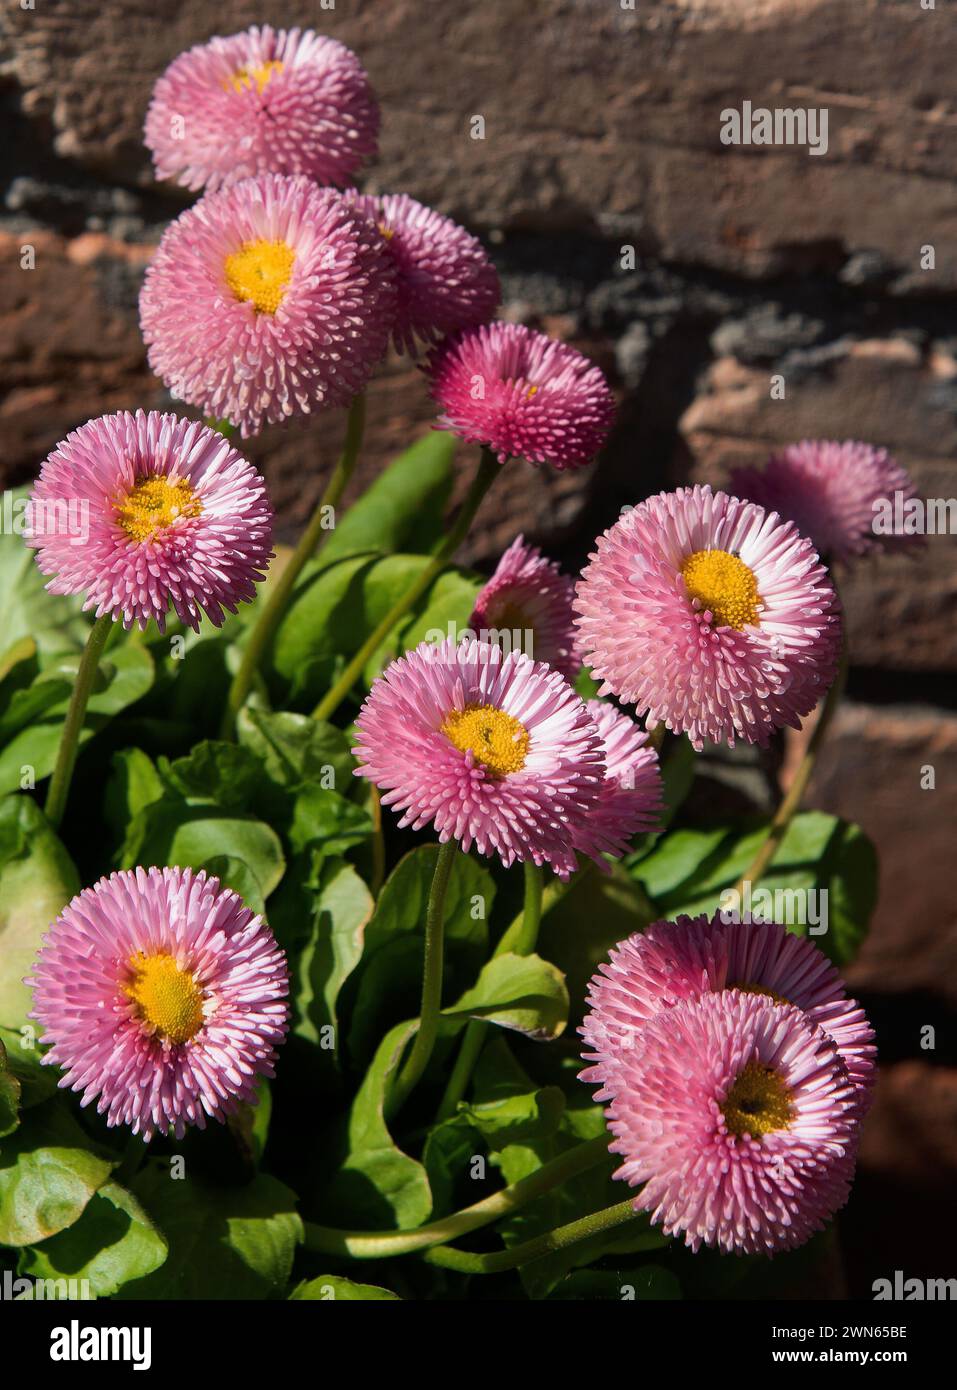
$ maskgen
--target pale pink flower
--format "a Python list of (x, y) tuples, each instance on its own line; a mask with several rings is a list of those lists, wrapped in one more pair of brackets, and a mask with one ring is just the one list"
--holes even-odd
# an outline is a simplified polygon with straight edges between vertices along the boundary
[(188, 1124), (204, 1127), (208, 1116), (222, 1121), (242, 1101), (254, 1101), (258, 1077), (273, 1075), (277, 1049), (287, 1030), (288, 973), (285, 958), (268, 926), (215, 878), (183, 868), (139, 868), (111, 875), (75, 896), (48, 930), (28, 981), (33, 989), (33, 1017), (44, 1026), (43, 1042), (52, 1044), (43, 1062), (65, 1069), (59, 1085), (81, 1093), (84, 1107), (95, 1100), (108, 1125), (127, 1125), (146, 1141), (156, 1133), (181, 1136)]
[(333, 190), (320, 188), (307, 179), (265, 175), (206, 196), (169, 225), (147, 270), (140, 298), (140, 321), (151, 367), (174, 395), (215, 418), (228, 420), (246, 436), (259, 432), (263, 425), (321, 409), (347, 406), (364, 387), (387, 348), (395, 311), (394, 267), (377, 227)]
[(575, 635), (573, 603), (575, 591), (572, 580), (562, 575), (556, 562), (546, 559), (537, 548), (526, 544), (520, 534), (503, 554), (493, 574), (478, 594), (468, 626), (484, 641), (500, 640), (492, 634), (507, 634), (507, 643), (557, 670), (573, 682), (581, 666), (574, 649)]
[(733, 744), (736, 738), (764, 746), (777, 727), (797, 727), (826, 691), (836, 675), (841, 639), (840, 609), (835, 592), (810, 540), (758, 506), (700, 485), (654, 496), (629, 511), (600, 538), (576, 588), (580, 652), (602, 687), (647, 716), (649, 726), (661, 722), (676, 733), (686, 732), (696, 749), (706, 740)]
[(27, 510), (25, 540), (36, 549), (39, 570), (53, 577), (47, 587), (52, 593), (84, 595), (84, 607), (144, 629), (152, 618), (163, 632), (170, 606), (182, 622), (197, 631), (204, 613), (216, 627), (243, 601), (251, 601), (271, 559), (272, 513), (262, 476), (223, 436), (202, 424), (169, 414), (121, 412), (89, 421), (62, 441), (44, 462)]
[(306, 29), (275, 30), (266, 24), (228, 37), (216, 37), (179, 55), (157, 81), (145, 121), (145, 141), (153, 155), (157, 178), (171, 179), (188, 188), (214, 190), (248, 177), (269, 173), (306, 176), (320, 184), (346, 185), (366, 159), (376, 154), (380, 115), (368, 78), (356, 55), (339, 42)]

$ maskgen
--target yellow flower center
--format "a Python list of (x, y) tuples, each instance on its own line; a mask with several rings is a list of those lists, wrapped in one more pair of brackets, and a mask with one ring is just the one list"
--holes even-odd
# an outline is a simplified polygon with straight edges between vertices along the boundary
[(498, 778), (520, 770), (524, 765), (530, 742), (529, 733), (519, 720), (494, 706), (469, 704), (462, 710), (453, 710), (448, 713), (440, 729), (457, 749), (464, 752), (471, 750), (476, 761)]
[(252, 302), (257, 312), (274, 314), (282, 302), (295, 259), (295, 251), (284, 242), (260, 239), (243, 243), (240, 250), (227, 256), (224, 265), (225, 277), (229, 288), (237, 300)]
[(703, 609), (711, 610), (716, 626), (725, 626), (740, 630), (750, 624), (757, 624), (760, 604), (756, 578), (751, 570), (737, 555), (718, 549), (697, 551), (682, 561), (681, 570), (689, 597), (700, 601)]
[(391, 241), (395, 235), (394, 230), (382, 222), (378, 222), (378, 229), (382, 237), (387, 241)]
[(185, 1043), (197, 1033), (203, 1024), (203, 993), (190, 972), (180, 968), (173, 957), (166, 953), (148, 956), (139, 951), (129, 958), (134, 974), (132, 982), (124, 988), (124, 993), (137, 1005), (141, 1018), (153, 1030), (175, 1044)]
[(230, 87), (239, 92), (252, 88), (254, 82), (260, 94), (274, 75), (282, 72), (284, 65), (281, 61), (271, 60), (259, 66), (251, 68), (241, 68), (229, 78), (225, 79), (222, 84), (224, 89), (228, 91)]
[(793, 1115), (791, 1093), (785, 1082), (775, 1071), (756, 1062), (749, 1062), (737, 1077), (721, 1108), (729, 1133), (739, 1137), (747, 1133), (755, 1138), (788, 1128)]
[(124, 499), (118, 501), (115, 506), (117, 520), (130, 539), (139, 542), (150, 539), (159, 531), (168, 527), (181, 517), (196, 517), (202, 512), (202, 504), (186, 479), (171, 480), (163, 475), (139, 479)]

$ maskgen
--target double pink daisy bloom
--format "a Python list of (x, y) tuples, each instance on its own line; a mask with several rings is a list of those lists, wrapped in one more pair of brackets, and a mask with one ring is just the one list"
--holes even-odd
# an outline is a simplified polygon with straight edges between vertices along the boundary
[(378, 225), (396, 267), (397, 305), (394, 339), (397, 350), (415, 354), (416, 338), (428, 345), (440, 337), (489, 321), (501, 299), (499, 277), (480, 241), (451, 219), (405, 195), (354, 195), (350, 201)]
[(467, 852), (473, 843), (483, 855), (497, 854), (507, 867), (517, 860), (550, 865), (564, 877), (576, 867), (573, 849), (577, 824), (597, 805), (604, 773), (599, 735), (580, 698), (558, 673), (516, 651), (505, 655), (496, 644), (448, 639), (437, 647), (426, 642), (393, 663), (374, 684), (356, 721), (358, 772), (384, 790), (383, 803), (403, 813), (399, 824), (417, 829), (433, 823), (441, 843), (454, 837)]
[(582, 666), (575, 651), (574, 582), (561, 574), (557, 563), (545, 558), (537, 548), (526, 544), (521, 534), (503, 554), (493, 574), (477, 596), (469, 626), (481, 640), (497, 642), (500, 634), (507, 634), (512, 650), (517, 646), (528, 655), (551, 666), (572, 682)]
[(810, 538), (823, 557), (845, 563), (874, 550), (913, 545), (916, 536), (884, 535), (875, 530), (876, 503), (893, 507), (896, 492), (906, 501), (918, 495), (910, 476), (886, 451), (858, 441), (803, 441), (771, 455), (764, 469), (741, 468), (731, 471), (730, 490), (795, 523), (800, 531)]
[(253, 1101), (259, 1076), (273, 1076), (276, 1051), (287, 1030), (288, 973), (285, 958), (267, 925), (216, 879), (178, 868), (140, 868), (105, 878), (76, 896), (50, 927), (32, 971), (33, 1017), (44, 1026), (44, 1042), (53, 1043), (43, 1062), (66, 1069), (59, 1085), (81, 1092), (83, 1106), (95, 1101), (110, 1126), (125, 1124), (147, 1141), (156, 1133), (181, 1136), (189, 1123), (204, 1128), (208, 1116), (222, 1121), (242, 1101)]
[(615, 417), (614, 399), (602, 371), (576, 350), (521, 325), (497, 322), (459, 333), (437, 347), (429, 357), (427, 369), (433, 396), (443, 412), (436, 424), (470, 442), (486, 445), (502, 464), (513, 456), (537, 464), (548, 463), (560, 470), (590, 464), (603, 445)]
[(703, 1243), (729, 1251), (770, 1253), (802, 1243), (846, 1201), (852, 1179), (861, 1121), (869, 1105), (875, 1053), (873, 1032), (857, 1002), (848, 999), (835, 969), (815, 946), (778, 925), (726, 921), (720, 916), (655, 923), (619, 945), (589, 985), (589, 1010), (581, 1030), (587, 1049), (582, 1080), (599, 1086), (595, 1099), (611, 1102), (605, 1112), (615, 1140), (610, 1149), (625, 1159), (615, 1176), (645, 1187), (634, 1203), (672, 1234), (682, 1232), (693, 1250)]
[(243, 601), (251, 601), (271, 558), (272, 514), (262, 476), (224, 437), (203, 425), (171, 414), (122, 412), (92, 420), (61, 442), (45, 461), (29, 502), (25, 540), (36, 549), (39, 570), (53, 577), (47, 587), (56, 594), (84, 594), (84, 607), (144, 629), (152, 618), (163, 632), (170, 606), (182, 622), (197, 631), (204, 613), (216, 627)]
[(796, 1008), (734, 991), (708, 995), (655, 1016), (644, 1029), (639, 1047), (622, 1057), (606, 1114), (614, 1140), (609, 1148), (624, 1159), (615, 1176), (643, 1188), (634, 1203), (670, 1236), (681, 1232), (692, 1251), (707, 1243), (727, 1252), (772, 1254), (804, 1243), (848, 1199), (853, 1171), (858, 1127), (855, 1091), (833, 1043)]
[(322, 408), (347, 406), (362, 389), (386, 350), (395, 314), (395, 270), (378, 227), (333, 190), (319, 188), (308, 179), (265, 175), (206, 196), (167, 227), (146, 275), (140, 298), (140, 322), (152, 369), (177, 397), (239, 427), (244, 437), (258, 432), (264, 424)]
[(836, 594), (811, 542), (761, 507), (698, 485), (655, 496), (629, 511), (601, 537), (577, 587), (579, 646), (585, 662), (604, 683), (599, 693), (611, 692), (675, 732), (686, 732), (696, 749), (705, 741), (767, 743), (775, 728), (799, 725), (834, 681), (840, 652), (841, 622)]
[(156, 84), (145, 122), (145, 142), (152, 152), (158, 179), (173, 179), (190, 189), (215, 189), (262, 173), (303, 174), (320, 184), (346, 185), (366, 159), (376, 154), (380, 115), (368, 78), (357, 57), (341, 43), (308, 30), (251, 27), (248, 31), (193, 47), (176, 58)]

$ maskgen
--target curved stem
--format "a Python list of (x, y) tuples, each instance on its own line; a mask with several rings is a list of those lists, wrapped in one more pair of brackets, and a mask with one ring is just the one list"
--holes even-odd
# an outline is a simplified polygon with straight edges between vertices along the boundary
[(505, 1250), (479, 1254), (462, 1251), (446, 1245), (431, 1247), (423, 1256), (427, 1263), (469, 1274), (490, 1274), (510, 1270), (566, 1248), (590, 1237), (613, 1229), (635, 1218), (634, 1198), (630, 1197), (622, 1202)]
[(428, 589), (447, 564), (466, 536), (480, 504), (492, 483), (501, 471), (501, 466), (487, 449), (483, 449), (480, 464), (467, 496), (455, 521), (432, 558), (413, 583), (395, 603), (349, 662), (338, 679), (312, 712), (317, 720), (329, 720), (360, 676), (366, 664), (379, 648), (399, 621)]
[(79, 665), (61, 736), (56, 762), (47, 795), (44, 814), (56, 830), (62, 821), (78, 750), (78, 741), (83, 728), (86, 711), (100, 657), (113, 627), (113, 619), (109, 612), (96, 620), (87, 640)]
[(373, 828), (372, 839), (372, 874), (370, 889), (372, 898), (377, 900), (385, 875), (385, 847), (383, 831), (381, 797), (378, 789), (374, 784), (370, 784), (370, 810)]
[(457, 842), (451, 839), (440, 846), (431, 885), (426, 915), (422, 996), (419, 1026), (412, 1049), (399, 1074), (387, 1099), (386, 1108), (389, 1118), (400, 1109), (423, 1074), (430, 1058), (438, 1032), (441, 1007), (445, 899), (453, 861), (458, 849)]
[[(503, 935), (493, 955), (497, 956), (509, 952), (519, 955), (531, 954), (536, 946), (545, 892), (541, 868), (527, 861), (524, 865), (525, 881), (525, 892), (523, 909)], [(473, 1018), (467, 1025), (455, 1064), (437, 1113), (437, 1118), (440, 1122), (454, 1114), (464, 1095), (484, 1042), (489, 1024)], [(553, 879), (550, 889), (560, 881)]]
[(391, 1258), (415, 1252), (456, 1239), (508, 1215), (608, 1158), (608, 1135), (604, 1135), (568, 1150), (527, 1177), (460, 1211), (411, 1231), (362, 1232), (335, 1229), (305, 1222), (305, 1248), (315, 1252), (361, 1259)]
[(829, 690), (801, 762), (787, 791), (772, 819), (766, 838), (752, 862), (736, 884), (734, 891), (740, 900), (745, 890), (744, 884), (757, 882), (770, 865), (799, 807), (812, 775), (820, 749), (840, 700), (846, 682), (848, 665), (846, 644), (842, 649), (837, 674)]
[(260, 663), (270, 646), (281, 619), (286, 612), (293, 589), (304, 567), (317, 551), (329, 528), (326, 524), (327, 508), (336, 506), (354, 471), (362, 441), (365, 419), (365, 395), (360, 393), (354, 397), (349, 409), (344, 446), (334, 470), (306, 528), (281, 573), (274, 583), (244, 646), (240, 666), (231, 684), (221, 729), (222, 737), (231, 737), (237, 715), (248, 695)]

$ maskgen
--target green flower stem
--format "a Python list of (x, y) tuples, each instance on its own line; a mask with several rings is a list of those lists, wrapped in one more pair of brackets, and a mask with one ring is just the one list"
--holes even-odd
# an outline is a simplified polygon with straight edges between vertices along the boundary
[(734, 887), (741, 901), (746, 881), (755, 884), (769, 867), (799, 807), (812, 775), (820, 749), (839, 703), (846, 682), (848, 667), (846, 642), (842, 649), (837, 675), (829, 690), (800, 765), (771, 822), (767, 837), (750, 865)]
[(441, 1005), (445, 901), (453, 861), (458, 849), (457, 841), (451, 839), (439, 847), (427, 908), (425, 930), (423, 979), (419, 1026), (412, 1049), (387, 1097), (386, 1110), (389, 1118), (400, 1109), (422, 1076), (430, 1058), (438, 1032)]
[(385, 847), (382, 818), (381, 797), (377, 787), (370, 783), (370, 812), (373, 826), (372, 843), (372, 875), (370, 890), (372, 898), (377, 900), (385, 875)]
[(314, 1252), (359, 1259), (389, 1258), (417, 1252), (457, 1239), (520, 1209), (552, 1189), (597, 1165), (608, 1157), (608, 1135), (602, 1136), (569, 1149), (528, 1176), (471, 1206), (412, 1231), (361, 1232), (329, 1228), (306, 1221), (304, 1247)]
[(313, 711), (313, 717), (320, 721), (330, 719), (360, 676), (367, 662), (378, 650), (395, 626), (427, 590), (446, 566), (465, 538), (482, 500), (501, 470), (501, 466), (490, 452), (483, 448), (480, 464), (467, 496), (455, 521), (432, 558), (414, 582), (400, 597), (359, 649), (337, 680)]
[(513, 1269), (566, 1248), (588, 1238), (613, 1229), (634, 1219), (633, 1197), (629, 1198), (620, 1203), (505, 1250), (479, 1254), (458, 1250), (446, 1244), (429, 1248), (423, 1257), (427, 1263), (468, 1274), (493, 1274)]
[[(497, 956), (510, 952), (520, 955), (531, 954), (535, 949), (543, 908), (544, 890), (542, 869), (527, 861), (524, 865), (525, 879), (525, 892), (523, 909), (503, 935), (493, 955)], [(459, 1052), (437, 1114), (438, 1122), (451, 1117), (462, 1099), (482, 1048), (489, 1024), (473, 1018), (467, 1025)], [(558, 893), (564, 889), (558, 880), (553, 880), (550, 889), (556, 884)], [(553, 900), (557, 893), (553, 891), (549, 896)]]
[(251, 689), (256, 671), (273, 640), (279, 624), (287, 609), (295, 585), (304, 567), (319, 549), (328, 529), (325, 525), (326, 508), (337, 505), (354, 471), (363, 438), (365, 419), (365, 396), (361, 393), (354, 397), (349, 409), (344, 445), (336, 466), (309, 522), (287, 562), (274, 584), (244, 647), (240, 665), (231, 685), (220, 733), (225, 738), (232, 736), (237, 716)]
[(110, 613), (106, 613), (94, 622), (81, 658), (60, 741), (56, 762), (47, 795), (45, 814), (54, 829), (58, 828), (63, 818), (78, 750), (78, 741), (83, 728), (86, 711), (101, 654), (113, 628), (113, 620)]

